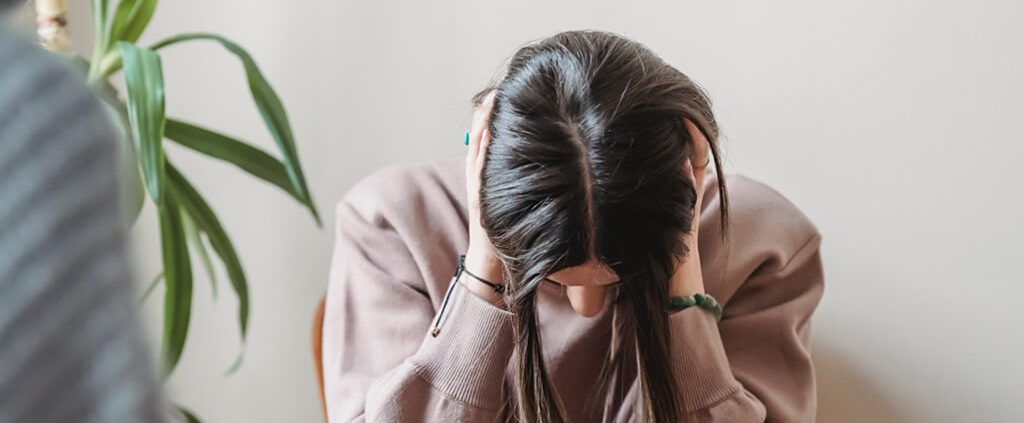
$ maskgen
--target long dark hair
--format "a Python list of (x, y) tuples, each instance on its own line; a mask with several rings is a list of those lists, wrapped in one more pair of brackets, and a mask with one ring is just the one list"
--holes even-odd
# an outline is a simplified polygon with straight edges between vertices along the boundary
[[(491, 91), (496, 91), (489, 127), (492, 139), (486, 158), (481, 184), (481, 217), (483, 226), (505, 265), (509, 284), (505, 300), (515, 317), (515, 413), (520, 422), (565, 422), (565, 411), (548, 380), (542, 359), (535, 305), (535, 288), (548, 274), (595, 258), (611, 267), (622, 279), (622, 295), (629, 308), (626, 331), (634, 335), (643, 402), (641, 409), (646, 422), (675, 422), (686, 410), (671, 370), (668, 316), (665, 310), (669, 282), (677, 259), (688, 254), (682, 238), (690, 230), (697, 193), (682, 164), (694, 155), (694, 146), (683, 121), (688, 118), (706, 136), (718, 176), (724, 236), (728, 204), (717, 143), (718, 131), (707, 95), (687, 77), (641, 44), (611, 33), (596, 31), (568, 31), (534, 42), (516, 51), (499, 81), (473, 97), (477, 104)], [(627, 337), (621, 337), (606, 363), (620, 363)]]

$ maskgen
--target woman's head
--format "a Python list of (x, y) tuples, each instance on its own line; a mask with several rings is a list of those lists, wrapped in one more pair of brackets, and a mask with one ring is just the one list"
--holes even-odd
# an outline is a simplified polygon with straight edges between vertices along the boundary
[[(491, 139), (481, 179), (481, 221), (509, 274), (507, 299), (516, 319), (519, 418), (529, 421), (560, 420), (557, 398), (548, 385), (542, 364), (534, 303), (535, 288), (546, 279), (566, 285), (572, 306), (585, 317), (598, 313), (604, 303), (605, 285), (617, 282), (630, 312), (628, 330), (635, 334), (639, 349), (642, 385), (648, 419), (662, 421), (682, 408), (669, 367), (667, 316), (665, 312), (669, 280), (676, 262), (686, 254), (683, 238), (691, 226), (697, 191), (684, 169), (685, 160), (694, 158), (694, 166), (703, 166), (707, 149), (721, 172), (716, 141), (718, 133), (708, 98), (692, 81), (641, 44), (611, 33), (592, 31), (563, 32), (523, 47), (513, 56), (501, 81), (474, 97), (477, 102), (495, 90), (494, 106), (488, 123)], [(708, 140), (708, 146), (696, 145), (687, 130), (686, 119)], [(726, 206), (724, 186), (718, 177), (724, 213)], [(621, 355), (623, 348), (612, 348), (612, 362)]]

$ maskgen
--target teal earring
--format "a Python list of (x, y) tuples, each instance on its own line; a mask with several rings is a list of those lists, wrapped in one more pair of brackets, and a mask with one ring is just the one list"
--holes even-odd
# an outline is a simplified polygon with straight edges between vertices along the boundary
[(469, 131), (466, 131), (464, 141), (464, 145), (468, 146), (469, 144), (470, 136)]

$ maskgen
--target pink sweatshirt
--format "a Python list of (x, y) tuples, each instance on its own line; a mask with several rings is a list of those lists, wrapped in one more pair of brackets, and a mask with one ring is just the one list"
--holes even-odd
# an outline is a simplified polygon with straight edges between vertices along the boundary
[[(430, 328), (452, 280), (458, 254), (464, 253), (468, 243), (464, 165), (462, 159), (387, 167), (357, 182), (337, 206), (337, 232), (323, 327), (323, 367), (328, 415), (330, 422), (492, 422), (502, 418), (511, 399), (511, 314), (486, 302), (458, 284), (448, 300), (438, 337), (429, 336)], [(699, 245), (706, 291), (725, 307), (720, 323), (707, 310), (693, 307), (671, 314), (673, 365), (690, 418), (702, 422), (813, 422), (816, 409), (815, 381), (810, 352), (810, 319), (823, 294), (823, 271), (819, 253), (820, 235), (808, 218), (779, 193), (761, 183), (742, 176), (728, 175), (731, 205), (731, 242), (721, 242), (716, 178), (709, 171), (701, 215)], [(537, 296), (543, 354), (550, 378), (572, 422), (634, 422), (640, 397), (635, 360), (626, 359), (605, 399), (587, 402), (611, 342), (611, 326), (618, 306), (611, 301), (599, 315), (588, 319), (576, 315), (558, 285), (541, 284)]]

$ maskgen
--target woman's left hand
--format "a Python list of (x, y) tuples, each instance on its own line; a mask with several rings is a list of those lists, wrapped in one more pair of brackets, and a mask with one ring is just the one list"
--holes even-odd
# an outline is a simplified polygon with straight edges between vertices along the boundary
[(694, 144), (694, 160), (688, 160), (683, 164), (684, 170), (692, 179), (697, 195), (690, 233), (685, 236), (685, 243), (688, 248), (687, 256), (678, 258), (676, 269), (670, 282), (669, 296), (686, 296), (698, 293), (705, 293), (698, 244), (700, 220), (704, 190), (704, 175), (709, 163), (708, 156), (708, 142), (706, 138), (689, 119), (684, 119), (685, 125)]

